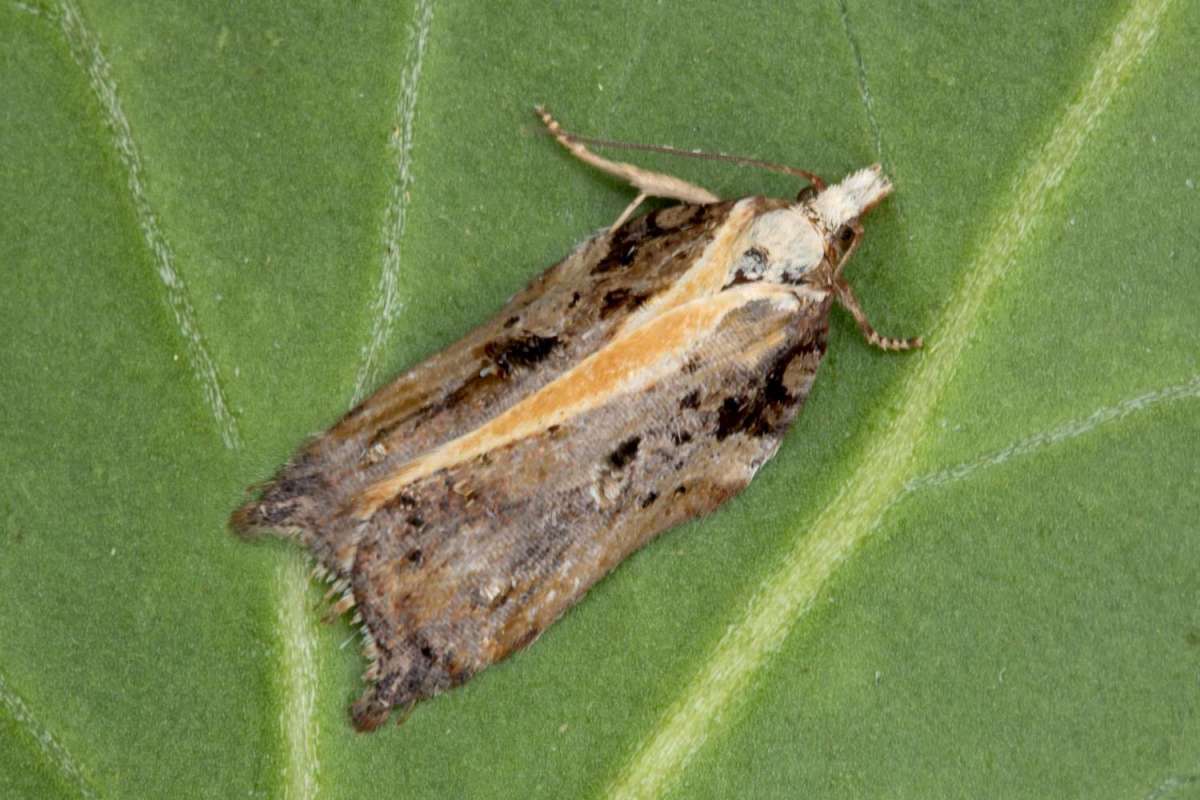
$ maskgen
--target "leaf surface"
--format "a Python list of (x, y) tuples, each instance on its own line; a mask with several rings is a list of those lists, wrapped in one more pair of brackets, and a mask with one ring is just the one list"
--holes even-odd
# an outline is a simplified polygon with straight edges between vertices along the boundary
[[(0, 424), (0, 795), (22, 797), (267, 796), (271, 797), (964, 796), (1187, 797), (1200, 785), (1200, 469), (1200, 193), (1198, 6), (1184, 2), (951, 4), (762, 3), (733, 14), (727, 4), (465, 4), (422, 0), (394, 5), (251, 2), (228, 8), (86, 0), (32, 3), (1, 3), (0, 238), (3, 420)], [(629, 560), (529, 649), (373, 736), (354, 735), (345, 714), (363, 666), (345, 622), (320, 627), (296, 547), (236, 542), (223, 527), (244, 486), (268, 476), (304, 437), (331, 424), (358, 394), (457, 338), (626, 204), (629, 190), (571, 160), (540, 132), (530, 110), (539, 101), (582, 134), (759, 156), (835, 177), (880, 160), (898, 189), (872, 216), (849, 276), (881, 333), (929, 336), (930, 350), (905, 357), (870, 350), (842, 313), (810, 402), (781, 451), (748, 490), (715, 515), (670, 533)], [(720, 164), (621, 154), (729, 195), (796, 193), (793, 180)]]

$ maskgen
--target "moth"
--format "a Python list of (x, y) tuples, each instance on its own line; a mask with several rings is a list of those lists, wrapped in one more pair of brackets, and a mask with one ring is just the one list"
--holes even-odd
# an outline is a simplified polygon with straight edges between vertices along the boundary
[[(494, 318), (378, 390), (324, 433), (308, 442), (231, 517), (231, 526), (246, 537), (266, 532), (297, 539), (317, 561), (314, 573), (330, 582), (331, 616), (351, 612), (364, 640), (366, 689), (350, 709), (355, 727), (372, 731), (392, 712), (450, 688), (529, 644), (622, 560), (659, 533), (715, 509), (740, 491), (774, 453), (804, 402), (826, 349), (830, 311), (836, 303), (849, 311), (869, 344), (889, 351), (919, 347), (922, 341), (885, 338), (874, 331), (842, 272), (864, 235), (859, 219), (893, 190), (878, 165), (856, 171), (832, 186), (801, 170), (812, 183), (793, 200), (754, 196), (728, 201), (684, 180), (599, 156), (539, 108), (548, 130), (574, 157), (631, 183), (638, 194), (612, 226), (592, 236), (514, 296)], [(651, 196), (680, 202), (634, 217), (635, 210)]]

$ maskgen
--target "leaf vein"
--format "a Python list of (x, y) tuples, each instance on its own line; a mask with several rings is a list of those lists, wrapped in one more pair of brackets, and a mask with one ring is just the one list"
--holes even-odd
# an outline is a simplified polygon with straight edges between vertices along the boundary
[(285, 751), (283, 763), (283, 796), (289, 800), (311, 800), (317, 795), (319, 767), (317, 745), (319, 729), (315, 713), (315, 705), (318, 682), (316, 664), (316, 638), (307, 612), (310, 605), (306, 600), (308, 577), (305, 560), (299, 553), (292, 553), (278, 569), (276, 584), (278, 627), (282, 659), (280, 674), (282, 701), (280, 725)]
[[(874, 101), (869, 85), (865, 63), (860, 45), (851, 25), (846, 0), (838, 0), (840, 18), (855, 62), (857, 83), (867, 119), (872, 132), (874, 150), (877, 158), (880, 162), (884, 162), (883, 141), (882, 131), (874, 107)], [(894, 170), (892, 176), (895, 180)]]
[(98, 796), (85, 779), (83, 773), (76, 760), (48, 729), (39, 722), (19, 695), (10, 688), (4, 676), (0, 673), (0, 704), (25, 732), (35, 741), (45, 760), (73, 785), (82, 797), (90, 799)]
[(89, 84), (98, 102), (115, 149), (126, 174), (126, 187), (132, 199), (136, 218), (146, 246), (151, 254), (177, 328), (184, 341), (187, 360), (195, 379), (201, 388), (205, 402), (215, 420), (224, 445), (229, 449), (240, 448), (240, 436), (236, 420), (229, 409), (217, 368), (209, 352), (185, 283), (175, 266), (173, 252), (162, 230), (145, 190), (142, 161), (111, 73), (111, 67), (103, 52), (96, 34), (88, 28), (73, 0), (60, 0), (56, 15), (73, 58), (87, 76)]
[(413, 183), (412, 166), (413, 131), (419, 85), (433, 13), (433, 0), (419, 0), (405, 60), (401, 68), (401, 81), (394, 117), (394, 132), (390, 141), (395, 174), (386, 205), (382, 233), (384, 256), (372, 311), (373, 322), (370, 338), (362, 349), (353, 395), (353, 402), (359, 402), (377, 378), (383, 349), (388, 344), (394, 324), (404, 307), (399, 295), (401, 247), (407, 220), (410, 191)]
[(967, 461), (913, 478), (906, 483), (901, 493), (893, 502), (898, 502), (909, 495), (927, 489), (967, 479), (978, 471), (1003, 464), (1011, 459), (1025, 456), (1049, 446), (1082, 436), (1101, 426), (1120, 420), (1158, 405), (1184, 399), (1200, 397), (1200, 374), (1186, 382), (1171, 385), (1137, 395), (1110, 406), (1101, 407), (1085, 417), (1069, 421), (1053, 428), (1026, 436), (1002, 448)]

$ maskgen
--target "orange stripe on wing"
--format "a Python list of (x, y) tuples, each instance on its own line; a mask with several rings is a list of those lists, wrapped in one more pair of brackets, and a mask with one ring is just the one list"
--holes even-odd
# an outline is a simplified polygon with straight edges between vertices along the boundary
[(615, 395), (639, 389), (667, 371), (677, 369), (695, 344), (713, 331), (728, 313), (754, 299), (768, 299), (780, 304), (799, 305), (796, 295), (784, 287), (760, 284), (743, 287), (671, 309), (621, 337), (481, 427), (407, 463), (402, 469), (362, 490), (354, 502), (353, 516), (365, 520), (412, 482), (566, 420), (609, 401)]
[(672, 288), (656, 296), (622, 323), (622, 331), (631, 331), (671, 309), (700, 298), (717, 294), (725, 283), (739, 242), (761, 209), (761, 198), (749, 197), (738, 201), (730, 210), (725, 220), (714, 234), (713, 239), (689, 269), (678, 278)]

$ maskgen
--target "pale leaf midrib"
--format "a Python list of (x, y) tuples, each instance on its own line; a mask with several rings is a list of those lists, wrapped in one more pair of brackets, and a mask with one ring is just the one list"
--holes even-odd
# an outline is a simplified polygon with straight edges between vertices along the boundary
[(715, 724), (818, 595), (835, 569), (869, 534), (890, 502), (903, 491), (914, 463), (915, 449), (960, 361), (987, 295), (1002, 278), (1015, 271), (1014, 257), (1044, 217), (1047, 200), (1077, 156), (1131, 66), (1147, 51), (1170, 0), (1142, 0), (1134, 2), (1115, 28), (1107, 47), (1095, 58), (1090, 79), (1077, 100), (1065, 109), (1047, 140), (1018, 179), (1007, 207), (1000, 209), (984, 227), (981, 244), (945, 315), (928, 339), (932, 344), (904, 379), (898, 393), (900, 411), (867, 447), (853, 470), (852, 478), (813, 522), (795, 534), (799, 544), (751, 598), (738, 622), (731, 626), (694, 677), (607, 789), (610, 797), (658, 798), (676, 786), (691, 759), (715, 729)]
[(282, 784), (282, 796), (288, 800), (310, 800), (316, 796), (319, 765), (317, 746), (319, 730), (315, 710), (317, 686), (315, 629), (307, 596), (308, 572), (305, 559), (298, 553), (288, 553), (278, 569), (275, 590), (280, 653), (281, 659), (279, 674), (281, 703), (280, 732), (284, 750)]

